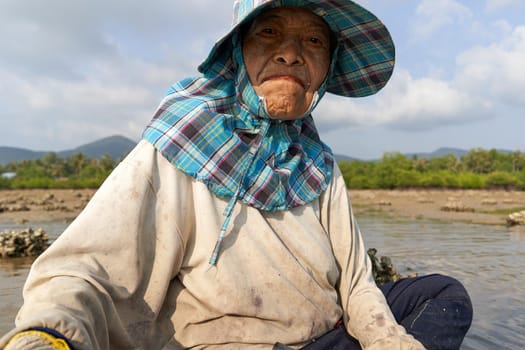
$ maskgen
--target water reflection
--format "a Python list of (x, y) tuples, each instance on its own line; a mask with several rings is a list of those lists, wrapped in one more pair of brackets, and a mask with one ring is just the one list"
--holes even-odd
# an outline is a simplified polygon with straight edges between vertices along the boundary
[[(0, 259), (0, 311), (0, 336), (10, 330), (14, 325), (14, 318), (23, 301), (22, 296), (22, 287), (28, 275), (30, 266), (34, 260), (31, 256), (24, 258), (18, 258)], [(36, 222), (31, 224), (5, 223), (0, 224), (0, 231), (25, 229), (29, 227), (36, 228), (43, 228), (48, 234), (51, 242), (55, 240), (64, 230), (69, 223), (65, 221), (56, 221), (52, 222)]]
[(22, 286), (27, 276), (30, 266), (34, 259), (32, 258), (15, 258), (11, 259), (0, 259), (0, 311), (0, 334), (2, 335), (14, 326), (14, 318), (18, 310), (22, 303), (22, 294), (21, 292)]
[[(525, 279), (522, 274), (525, 263), (525, 230), (521, 228), (509, 228), (494, 226), (422, 221), (395, 220), (377, 217), (359, 217), (358, 221), (367, 246), (378, 248), (378, 254), (392, 257), (394, 264), (402, 274), (415, 271), (421, 274), (437, 272), (450, 275), (462, 281), (470, 292), (474, 306), (474, 322), (462, 347), (463, 350), (522, 349), (525, 342)], [(22, 302), (21, 289), (28, 272), (32, 259), (0, 259), (0, 311), (0, 335), (12, 328), (15, 315)], [(34, 224), (33, 228), (42, 227), (49, 233), (51, 239), (55, 239), (68, 224), (63, 222)], [(0, 231), (17, 227), (0, 225)]]
[(18, 258), (0, 259), (0, 266), (1, 276), (4, 278), (15, 277), (23, 274), (24, 270), (28, 269), (33, 262), (34, 258), (28, 257), (24, 257), (22, 258)]
[(468, 334), (462, 349), (474, 350), (513, 349), (522, 349), (525, 342), (525, 279), (522, 271), (525, 266), (525, 233), (518, 230), (502, 227), (426, 221), (420, 222), (374, 218), (360, 218), (359, 220), (366, 244), (378, 248), (379, 254), (391, 256), (394, 263), (402, 273), (413, 270), (421, 274), (437, 272), (450, 275), (463, 282), (471, 295), (474, 307), (474, 318), (471, 330)]

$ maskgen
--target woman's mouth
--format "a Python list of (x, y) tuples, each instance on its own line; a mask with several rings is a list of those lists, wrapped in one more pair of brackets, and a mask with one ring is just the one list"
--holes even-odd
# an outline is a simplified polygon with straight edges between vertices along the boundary
[(298, 84), (303, 88), (305, 89), (306, 88), (306, 84), (299, 78), (295, 76), (291, 75), (272, 75), (274, 76), (270, 76), (263, 79), (262, 83), (264, 83), (268, 81), (281, 80), (289, 81), (294, 82)]

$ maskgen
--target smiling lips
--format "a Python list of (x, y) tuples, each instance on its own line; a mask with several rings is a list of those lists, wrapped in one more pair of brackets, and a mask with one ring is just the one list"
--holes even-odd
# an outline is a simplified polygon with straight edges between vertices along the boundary
[(294, 82), (298, 84), (305, 89), (306, 89), (306, 84), (299, 78), (295, 76), (291, 75), (272, 75), (274, 76), (270, 76), (263, 79), (262, 82), (263, 83), (267, 81), (278, 80), (286, 80)]

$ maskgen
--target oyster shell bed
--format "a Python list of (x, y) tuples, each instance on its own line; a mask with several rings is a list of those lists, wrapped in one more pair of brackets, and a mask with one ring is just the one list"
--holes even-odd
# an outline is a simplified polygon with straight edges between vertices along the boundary
[(10, 230), (0, 232), (0, 258), (7, 258), (26, 257), (37, 256), (49, 247), (49, 240), (48, 233), (41, 228), (34, 230), (31, 228), (16, 231)]

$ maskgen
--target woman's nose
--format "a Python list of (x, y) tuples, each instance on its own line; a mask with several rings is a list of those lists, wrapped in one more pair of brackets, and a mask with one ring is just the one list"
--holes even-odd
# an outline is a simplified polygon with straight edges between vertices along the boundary
[(290, 37), (284, 39), (280, 44), (277, 49), (274, 55), (274, 61), (280, 64), (291, 65), (301, 65), (304, 63), (304, 59), (302, 55), (302, 49), (301, 44), (299, 39), (294, 37)]

